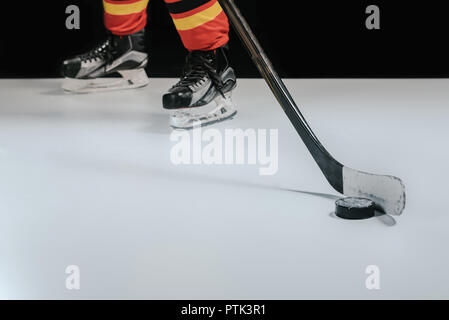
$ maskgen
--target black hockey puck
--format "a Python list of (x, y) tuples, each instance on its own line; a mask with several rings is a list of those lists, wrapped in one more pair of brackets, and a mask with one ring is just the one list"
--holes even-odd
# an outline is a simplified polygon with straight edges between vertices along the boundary
[(351, 197), (343, 198), (336, 201), (336, 209), (335, 214), (339, 217), (344, 219), (357, 220), (372, 218), (375, 214), (376, 205), (375, 202), (369, 199), (363, 198)]

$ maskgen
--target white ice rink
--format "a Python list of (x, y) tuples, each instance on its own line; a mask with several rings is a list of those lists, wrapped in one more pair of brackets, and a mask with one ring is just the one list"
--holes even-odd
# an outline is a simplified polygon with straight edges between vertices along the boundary
[[(344, 221), (330, 216), (335, 207), (331, 195), (335, 195), (263, 80), (240, 80), (233, 98), (240, 112), (235, 119), (213, 126), (221, 130), (228, 128), (279, 129), (279, 172), (272, 176), (260, 176), (255, 165), (172, 165), (170, 151), (174, 143), (169, 140), (168, 116), (161, 107), (161, 95), (176, 79), (152, 79), (149, 87), (137, 90), (84, 95), (65, 95), (60, 89), (61, 80), (0, 80), (0, 298), (23, 299), (313, 299), (376, 299), (449, 298), (449, 221), (448, 198), (449, 80), (287, 80), (286, 84), (317, 136), (334, 157), (346, 165), (360, 170), (399, 176), (406, 185), (407, 205), (403, 215), (391, 220)], [(66, 290), (66, 268), (69, 264), (80, 267), (80, 290)], [(380, 267), (380, 290), (368, 290), (365, 284), (369, 264)]]

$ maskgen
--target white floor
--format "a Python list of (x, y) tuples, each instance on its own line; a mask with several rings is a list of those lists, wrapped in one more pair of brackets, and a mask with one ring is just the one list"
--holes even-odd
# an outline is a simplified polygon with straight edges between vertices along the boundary
[[(170, 151), (174, 143), (169, 140), (168, 115), (161, 109), (161, 95), (175, 79), (153, 79), (150, 86), (140, 90), (84, 95), (68, 95), (59, 91), (60, 80), (0, 80), (0, 298), (47, 299), (135, 298), (140, 299), (262, 299), (345, 298), (368, 299), (449, 298), (449, 211), (447, 207), (449, 116), (449, 80), (286, 80), (287, 85), (317, 135), (329, 151), (344, 164), (361, 170), (396, 175), (402, 178), (407, 188), (407, 207), (394, 226), (377, 218), (361, 221), (345, 221), (330, 216), (335, 202), (327, 196), (336, 194), (327, 183), (263, 80), (241, 80), (234, 96), (239, 112), (236, 119), (213, 126), (221, 130), (228, 128), (279, 129), (279, 172), (272, 176), (260, 176), (255, 165), (187, 165), (175, 166), (170, 162)], [(368, 290), (365, 285), (367, 265), (377, 265), (380, 269), (380, 290)], [(76, 264), (80, 269), (80, 290), (67, 290), (65, 268)]]

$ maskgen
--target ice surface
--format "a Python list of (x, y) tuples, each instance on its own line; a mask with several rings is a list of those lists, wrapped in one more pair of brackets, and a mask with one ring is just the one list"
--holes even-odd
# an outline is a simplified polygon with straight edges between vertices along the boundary
[[(0, 298), (78, 299), (101, 298), (194, 299), (407, 298), (449, 298), (449, 216), (446, 202), (447, 192), (449, 80), (290, 80), (286, 83), (318, 137), (336, 159), (353, 168), (374, 173), (395, 175), (403, 179), (407, 189), (407, 207), (395, 226), (381, 217), (360, 221), (346, 221), (331, 217), (336, 195), (328, 184), (279, 106), (262, 80), (240, 80), (233, 98), (239, 112), (234, 120), (213, 126), (221, 131), (227, 128), (279, 129), (279, 172), (273, 176), (259, 176), (258, 168), (250, 165), (174, 165), (169, 161), (172, 143), (169, 139), (168, 114), (161, 109), (161, 95), (176, 79), (151, 79), (150, 86), (137, 90), (87, 95), (68, 95), (61, 92), (59, 80), (0, 80)], [(81, 272), (81, 289), (69, 291), (65, 287), (67, 265), (79, 265)], [(376, 264), (381, 270), (381, 290), (367, 290), (365, 268)]]

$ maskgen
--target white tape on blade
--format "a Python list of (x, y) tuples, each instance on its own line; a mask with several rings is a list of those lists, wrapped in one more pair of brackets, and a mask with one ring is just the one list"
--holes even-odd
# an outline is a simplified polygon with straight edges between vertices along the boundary
[(387, 214), (400, 215), (405, 207), (405, 189), (404, 185), (400, 179), (392, 176), (378, 175), (367, 173), (344, 167), (343, 170), (343, 192), (345, 196), (361, 197), (365, 197), (374, 201), (384, 209)]

